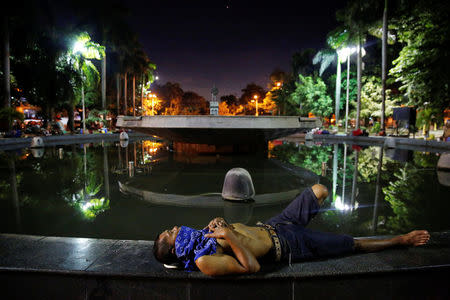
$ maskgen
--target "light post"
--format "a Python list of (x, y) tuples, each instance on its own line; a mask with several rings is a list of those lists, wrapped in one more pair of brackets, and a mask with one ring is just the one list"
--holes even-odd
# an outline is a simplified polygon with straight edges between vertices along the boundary
[(349, 90), (350, 70), (350, 55), (356, 52), (356, 48), (352, 47), (345, 47), (347, 48), (343, 48), (340, 50), (338, 52), (339, 61), (345, 62), (346, 59), (347, 61), (347, 76), (346, 97), (346, 103), (345, 122), (345, 133), (347, 133), (348, 123), (348, 116), (349, 96)]
[(254, 102), (255, 102), (256, 108), (255, 116), (258, 116), (259, 115), (258, 110), (258, 95), (254, 95), (253, 98), (255, 99), (251, 101)]

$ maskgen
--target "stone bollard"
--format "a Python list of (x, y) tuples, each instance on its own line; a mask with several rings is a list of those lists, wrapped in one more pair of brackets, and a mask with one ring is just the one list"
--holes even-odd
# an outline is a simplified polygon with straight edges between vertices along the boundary
[(252, 180), (251, 176), (248, 171), (242, 168), (233, 168), (227, 172), (224, 182), (222, 192), (222, 198), (226, 200), (235, 201), (244, 201), (252, 199), (255, 195), (255, 191)]
[(128, 134), (124, 131), (123, 130), (120, 134), (120, 137), (119, 135), (120, 140), (127, 140), (129, 139)]
[(45, 151), (44, 148), (33, 148), (32, 147), (31, 152), (34, 158), (41, 158), (44, 154)]
[(384, 143), (384, 147), (389, 148), (396, 148), (396, 142), (395, 138), (389, 137), (385, 139)]
[(127, 148), (129, 143), (129, 141), (127, 140), (120, 140), (119, 143), (122, 148)]
[(33, 148), (40, 148), (44, 147), (44, 142), (42, 138), (40, 137), (33, 137), (31, 143), (30, 147)]
[(450, 171), (450, 152), (446, 152), (441, 154), (437, 164), (437, 169), (441, 169)]

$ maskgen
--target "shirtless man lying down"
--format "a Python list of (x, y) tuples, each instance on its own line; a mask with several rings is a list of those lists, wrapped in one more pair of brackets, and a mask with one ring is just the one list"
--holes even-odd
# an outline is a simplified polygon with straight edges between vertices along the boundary
[(155, 242), (153, 251), (157, 260), (166, 265), (175, 265), (189, 271), (198, 269), (205, 274), (213, 276), (233, 274), (254, 273), (260, 271), (260, 263), (267, 261), (284, 262), (289, 261), (296, 262), (310, 259), (351, 254), (357, 252), (373, 252), (396, 246), (418, 246), (426, 244), (431, 236), (424, 230), (416, 230), (406, 234), (387, 239), (357, 239), (350, 236), (316, 231), (306, 228), (311, 219), (317, 214), (320, 206), (329, 194), (326, 187), (320, 184), (315, 184), (296, 197), (280, 214), (263, 223), (259, 223), (254, 226), (248, 226), (239, 223), (229, 224), (222, 218), (214, 218), (203, 230), (197, 230), (184, 226), (174, 227), (159, 234)]

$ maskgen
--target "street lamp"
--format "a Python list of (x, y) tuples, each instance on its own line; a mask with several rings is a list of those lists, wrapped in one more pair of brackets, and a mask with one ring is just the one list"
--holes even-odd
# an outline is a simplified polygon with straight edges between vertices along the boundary
[(258, 110), (258, 95), (254, 95), (253, 98), (255, 99), (251, 101), (256, 103), (256, 109), (255, 116), (258, 116), (259, 115)]
[[(349, 96), (349, 85), (350, 73), (349, 75), (350, 69), (350, 55), (356, 52), (358, 50), (354, 47), (346, 47), (339, 50), (338, 51), (338, 57), (339, 63), (341, 62), (345, 62), (346, 59), (347, 61), (347, 77), (346, 98), (346, 104), (345, 125), (345, 133), (347, 133), (348, 123), (348, 116)], [(337, 124), (337, 119), (336, 121), (336, 126)], [(338, 108), (338, 103), (337, 106)]]

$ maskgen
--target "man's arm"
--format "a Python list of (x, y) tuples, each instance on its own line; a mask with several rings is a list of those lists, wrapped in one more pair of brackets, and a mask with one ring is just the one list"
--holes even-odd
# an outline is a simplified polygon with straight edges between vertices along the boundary
[(232, 230), (229, 228), (221, 227), (223, 228), (215, 228), (213, 233), (206, 234), (205, 237), (224, 238), (229, 244), (236, 258), (229, 255), (223, 254), (206, 255), (199, 258), (195, 261), (198, 268), (204, 273), (208, 275), (213, 276), (232, 274), (254, 273), (260, 271), (260, 266), (256, 258), (250, 250), (243, 246)]

